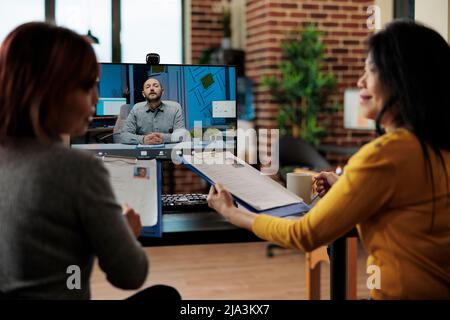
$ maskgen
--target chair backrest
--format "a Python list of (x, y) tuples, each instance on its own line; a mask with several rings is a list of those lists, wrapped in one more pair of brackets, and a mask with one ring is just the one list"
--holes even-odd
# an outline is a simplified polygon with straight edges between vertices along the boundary
[(280, 167), (291, 166), (304, 166), (314, 170), (321, 170), (330, 168), (331, 166), (329, 162), (311, 145), (303, 139), (299, 138), (285, 137), (280, 139), (279, 149), (280, 161)]
[(114, 143), (119, 143), (121, 142), (120, 135), (126, 120), (133, 106), (129, 104), (125, 104), (120, 107), (120, 111), (113, 129), (113, 139)]
[(304, 140), (299, 138), (284, 137), (280, 139), (279, 148), (279, 164), (280, 168), (278, 175), (282, 181), (287, 182), (287, 173), (292, 172), (295, 167), (306, 167), (311, 170), (319, 171), (330, 168), (332, 166), (328, 162), (314, 147)]

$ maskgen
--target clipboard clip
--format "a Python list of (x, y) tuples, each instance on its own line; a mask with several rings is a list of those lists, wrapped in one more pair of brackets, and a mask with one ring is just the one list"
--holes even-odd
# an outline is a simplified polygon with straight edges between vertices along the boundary
[(115, 155), (103, 155), (102, 157), (102, 161), (107, 162), (123, 162), (129, 164), (137, 164), (138, 160), (136, 157), (131, 157)]

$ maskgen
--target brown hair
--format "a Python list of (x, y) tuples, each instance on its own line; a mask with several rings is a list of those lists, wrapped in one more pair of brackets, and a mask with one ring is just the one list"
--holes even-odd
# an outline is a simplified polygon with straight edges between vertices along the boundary
[(68, 29), (38, 22), (33, 22), (21, 25), (11, 32), (4, 41), (0, 49), (0, 143), (7, 141), (10, 137), (35, 137), (42, 141), (46, 141), (57, 134), (46, 124), (51, 121), (50, 116), (55, 114), (54, 110), (63, 107), (68, 93), (72, 90), (80, 88), (88, 90), (94, 86), (99, 74), (99, 69), (95, 54), (92, 47), (85, 38)]

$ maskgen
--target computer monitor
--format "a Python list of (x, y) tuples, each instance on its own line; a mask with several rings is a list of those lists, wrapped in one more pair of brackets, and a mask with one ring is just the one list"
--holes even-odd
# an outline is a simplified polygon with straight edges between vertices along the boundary
[(146, 101), (142, 94), (144, 82), (149, 78), (156, 78), (164, 89), (161, 101), (173, 101), (180, 104), (184, 114), (185, 128), (192, 133), (196, 121), (201, 121), (203, 132), (211, 128), (223, 131), (237, 129), (236, 100), (236, 70), (235, 66), (213, 65), (162, 65), (102, 63), (99, 84), (99, 101), (96, 107), (96, 117), (119, 115), (123, 105), (127, 105), (130, 110), (136, 103)]

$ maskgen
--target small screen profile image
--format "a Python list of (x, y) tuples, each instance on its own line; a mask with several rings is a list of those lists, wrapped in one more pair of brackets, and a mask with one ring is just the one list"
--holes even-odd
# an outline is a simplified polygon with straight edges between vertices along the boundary
[(148, 168), (144, 167), (134, 167), (134, 171), (133, 174), (135, 178), (148, 179), (149, 179), (149, 172)]

